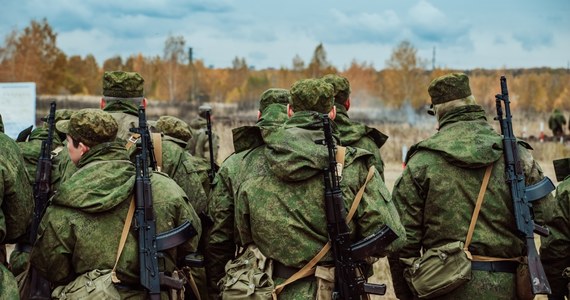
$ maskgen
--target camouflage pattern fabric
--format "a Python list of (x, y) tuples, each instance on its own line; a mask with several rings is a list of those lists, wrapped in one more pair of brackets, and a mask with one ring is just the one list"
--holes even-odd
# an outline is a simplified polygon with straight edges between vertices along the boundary
[[(114, 265), (116, 252), (135, 183), (135, 166), (129, 161), (124, 145), (118, 142), (110, 142), (94, 146), (79, 160), (77, 172), (60, 186), (58, 193), (53, 199), (41, 222), (37, 241), (31, 255), (31, 263), (41, 274), (57, 286), (67, 284), (79, 275), (95, 269), (111, 269)], [(191, 206), (184, 192), (170, 179), (164, 174), (156, 172), (151, 175), (154, 210), (157, 222), (157, 234), (178, 226), (188, 219), (200, 234), (192, 239), (175, 248), (164, 251), (164, 257), (159, 262), (159, 269), (172, 273), (177, 262), (186, 255), (196, 250), (201, 231), (199, 218)], [(144, 298), (144, 292), (139, 291), (139, 273), (137, 233), (132, 227), (117, 267), (117, 275), (124, 285), (134, 287), (130, 292)]]
[(271, 88), (263, 92), (260, 98), (259, 107), (259, 111), (262, 112), (271, 104), (279, 104), (285, 106), (289, 104), (290, 98), (290, 94), (288, 90), (284, 89), (275, 88)]
[(338, 104), (336, 117), (334, 121), (338, 129), (342, 146), (349, 146), (366, 150), (373, 154), (374, 158), (374, 164), (383, 180), (384, 178), (384, 164), (380, 153), (380, 149), (384, 144), (388, 138), (388, 137), (376, 129), (368, 127), (364, 124), (350, 120), (348, 116), (346, 108)]
[(128, 100), (107, 100), (105, 106), (103, 110), (111, 114), (117, 123), (118, 125), (117, 139), (122, 140), (125, 144), (128, 140), (133, 134), (129, 129), (138, 127), (138, 108), (136, 104), (132, 101)]
[(0, 132), (4, 133), (4, 126), (1, 114), (0, 115)]
[[(235, 172), (239, 172), (237, 181), (221, 181), (224, 177), (218, 176), (214, 184), (214, 191), (209, 206), (209, 213), (215, 224), (212, 230), (206, 254), (212, 259), (207, 260), (211, 280), (220, 274), (226, 261), (232, 258), (235, 245), (244, 246), (254, 242), (263, 254), (287, 266), (299, 268), (306, 264), (328, 241), (324, 211), (324, 191), (322, 170), (327, 164), (328, 153), (325, 147), (313, 141), (323, 138), (321, 118), (317, 112), (299, 111), (281, 127), (261, 129), (264, 145), (245, 152), (243, 158), (236, 156), (239, 166), (228, 170), (229, 177)], [(376, 172), (374, 178), (368, 183), (362, 200), (351, 224), (352, 238), (356, 240), (374, 233), (381, 225), (388, 224), (399, 236), (404, 236), (404, 231), (388, 191)], [(348, 147), (341, 185), (346, 208), (350, 206), (357, 191), (364, 182), (368, 169), (367, 161), (372, 154), (353, 148)], [(317, 286), (310, 282), (301, 282), (286, 288), (280, 299), (307, 299), (307, 295), (314, 298)], [(218, 195), (220, 185), (229, 186), (234, 193)], [(396, 251), (401, 242), (391, 243), (386, 251)], [(321, 261), (332, 263), (330, 253)], [(380, 256), (387, 253), (376, 253)]]
[(329, 113), (333, 105), (334, 91), (334, 87), (330, 84), (320, 79), (303, 79), (296, 82), (292, 85), (290, 90), (291, 96), (290, 104), (295, 112), (304, 111), (316, 111), (322, 113)]
[[(404, 280), (402, 267), (399, 263), (399, 258), (419, 257), (421, 249), (428, 249), (456, 241), (465, 241), (468, 229), (485, 170), (488, 165), (493, 164), (493, 169), (470, 246), (471, 253), (475, 255), (509, 258), (525, 255), (525, 245), (518, 235), (513, 214), (509, 188), (504, 179), (505, 169), (502, 157), (502, 137), (487, 123), (484, 110), (479, 105), (470, 105), (452, 109), (440, 119), (440, 131), (433, 136), (413, 146), (408, 153), (406, 169), (394, 185), (393, 198), (406, 231), (407, 240), (405, 245), (399, 253), (390, 257), (390, 264), (397, 297), (401, 299), (409, 299), (412, 295)], [(503, 273), (495, 274), (479, 271), (486, 274), (478, 274), (474, 271), (475, 278), (444, 299), (514, 299), (514, 274)], [(537, 182), (543, 178), (543, 173), (539, 166), (533, 159), (525, 142), (518, 147), (528, 185)], [(541, 225), (545, 215), (541, 213), (541, 206), (552, 202), (552, 197), (545, 197), (535, 208), (536, 222)]]
[(56, 127), (60, 132), (68, 134), (76, 140), (90, 147), (102, 143), (113, 141), (116, 137), (118, 129), (118, 125), (114, 118), (110, 114), (99, 109), (83, 109), (74, 113), (69, 120), (63, 120), (57, 123)]
[(350, 84), (347, 78), (334, 74), (327, 74), (321, 78), (326, 82), (331, 84), (334, 88), (334, 92), (335, 104), (339, 104), (336, 106), (342, 105), (343, 107), (351, 92)]
[(132, 98), (143, 97), (144, 93), (144, 80), (141, 75), (135, 72), (113, 71), (104, 72), (102, 85), (103, 89), (103, 95), (105, 96), (121, 98)]
[[(203, 158), (208, 161), (210, 160), (209, 151), (209, 141), (208, 136), (206, 132), (206, 120), (201, 117), (197, 117), (191, 121), (190, 125), (192, 129), (192, 138), (188, 142), (186, 149), (191, 155)], [(212, 140), (213, 146), (214, 161), (217, 162), (217, 158), (219, 149), (219, 136), (213, 132)]]
[(192, 133), (189, 125), (185, 122), (175, 117), (171, 116), (161, 116), (157, 121), (155, 126), (158, 130), (164, 134), (176, 139), (180, 140), (184, 143), (187, 143), (192, 137)]
[[(0, 153), (0, 244), (2, 248), (8, 243), (14, 243), (22, 241), (26, 238), (25, 233), (32, 217), (34, 207), (33, 202), (32, 190), (28, 180), (23, 162), (23, 158), (16, 143), (9, 137), (3, 133), (0, 133), (0, 147), (2, 150)], [(18, 290), (16, 281), (13, 274), (3, 265), (5, 258), (0, 259), (0, 299), (18, 299)], [(5, 252), (1, 250), (2, 256), (5, 256)]]
[(439, 77), (433, 80), (428, 88), (428, 92), (431, 98), (431, 101), (433, 105), (445, 103), (454, 100), (465, 98), (471, 95), (471, 90), (469, 84), (469, 80), (466, 74), (462, 73), (451, 73)]
[(569, 296), (567, 287), (570, 282), (568, 277), (564, 278), (562, 274), (564, 270), (570, 266), (570, 176), (558, 185), (556, 192), (556, 206), (553, 212), (553, 217), (546, 224), (550, 231), (550, 236), (541, 239), (541, 245), (540, 252), (543, 265), (553, 292), (551, 296), (554, 299), (562, 299)]
[(559, 109), (554, 109), (554, 110), (548, 120), (548, 123), (549, 129), (553, 130), (552, 131), (554, 136), (559, 136), (564, 134), (564, 127), (566, 123), (566, 119), (562, 113)]

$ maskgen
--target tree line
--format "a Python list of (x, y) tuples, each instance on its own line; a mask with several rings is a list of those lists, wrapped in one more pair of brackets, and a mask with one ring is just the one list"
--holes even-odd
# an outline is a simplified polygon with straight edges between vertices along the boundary
[(555, 107), (570, 111), (570, 72), (566, 69), (539, 68), (527, 69), (491, 69), (455, 70), (444, 68), (427, 69), (427, 60), (418, 56), (417, 49), (408, 41), (403, 41), (394, 47), (384, 69), (377, 70), (371, 63), (353, 60), (348, 68), (341, 70), (330, 63), (322, 43), (316, 46), (310, 61), (306, 63), (298, 54), (294, 56), (290, 67), (273, 68), (257, 70), (249, 66), (245, 58), (235, 57), (230, 68), (215, 68), (206, 66), (202, 59), (193, 59), (186, 48), (186, 42), (182, 36), (166, 36), (163, 54), (149, 57), (135, 53), (125, 58), (118, 56), (107, 59), (100, 65), (92, 54), (83, 57), (75, 55), (67, 56), (57, 45), (57, 34), (45, 19), (40, 21), (32, 20), (24, 30), (14, 30), (6, 36), (0, 47), (0, 82), (36, 82), (38, 95), (100, 95), (103, 71), (120, 70), (139, 72), (145, 79), (145, 94), (147, 98), (164, 101), (201, 103), (206, 102), (215, 102), (253, 104), (264, 90), (272, 87), (287, 88), (297, 80), (310, 77), (318, 77), (331, 73), (338, 73), (348, 78), (351, 84), (353, 102), (360, 106), (384, 106), (394, 108), (409, 105), (415, 108), (423, 107), (430, 100), (426, 89), (433, 78), (452, 71), (468, 72), (473, 93), (480, 103), (489, 108), (494, 106), (494, 95), (499, 92), (499, 75), (506, 75), (509, 81), (513, 109), (531, 112), (548, 112)]

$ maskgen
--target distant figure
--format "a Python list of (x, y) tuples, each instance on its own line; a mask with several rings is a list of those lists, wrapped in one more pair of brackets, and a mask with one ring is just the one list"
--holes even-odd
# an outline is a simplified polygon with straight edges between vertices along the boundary
[(549, 127), (552, 131), (554, 137), (562, 137), (564, 134), (564, 127), (566, 124), (566, 119), (562, 113), (559, 109), (554, 109), (550, 117), (549, 116), (548, 125)]
[[(209, 152), (209, 145), (207, 132), (207, 121), (203, 112), (200, 112), (198, 117), (192, 120), (191, 119), (190, 125), (192, 132), (192, 138), (188, 142), (187, 149), (192, 155), (204, 158), (210, 161)], [(213, 147), (214, 161), (217, 162), (217, 156), (219, 148), (219, 136), (213, 132), (212, 141)]]

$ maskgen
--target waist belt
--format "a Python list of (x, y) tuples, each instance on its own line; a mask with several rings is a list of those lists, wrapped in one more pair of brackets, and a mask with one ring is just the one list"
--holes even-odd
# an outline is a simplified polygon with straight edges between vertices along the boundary
[(472, 261), (472, 270), (483, 271), (493, 272), (516, 273), (519, 263), (514, 261), (489, 261), (491, 262), (483, 261)]
[[(286, 266), (279, 262), (274, 260), (273, 263), (273, 277), (276, 277), (286, 279), (290, 277), (300, 270), (300, 268), (297, 268)], [(315, 280), (314, 276), (310, 276), (299, 279), (297, 280), (299, 281), (313, 281)]]

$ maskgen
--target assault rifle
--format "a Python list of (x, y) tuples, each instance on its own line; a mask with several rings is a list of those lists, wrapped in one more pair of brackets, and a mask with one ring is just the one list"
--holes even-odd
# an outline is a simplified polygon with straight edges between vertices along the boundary
[(207, 122), (207, 128), (206, 133), (208, 136), (209, 153), (210, 161), (210, 165), (211, 167), (208, 173), (208, 176), (210, 180), (210, 183), (213, 183), (214, 178), (218, 168), (215, 162), (213, 148), (213, 135), (211, 123), (211, 113), (212, 107), (205, 105), (199, 106), (199, 114), (205, 118)]
[[(51, 186), (52, 164), (51, 155), (55, 123), (56, 102), (51, 102), (50, 107), (50, 112), (46, 120), (48, 127), (48, 135), (47, 139), (42, 141), (40, 153), (36, 168), (35, 182), (33, 187), (34, 205), (34, 211), (32, 221), (29, 229), (28, 244), (17, 244), (18, 250), (29, 253), (35, 242), (40, 222), (47, 207), (51, 191)], [(20, 295), (24, 299), (50, 299), (50, 282), (44, 278), (30, 265), (28, 277), (29, 288), (25, 295)]]
[(335, 286), (332, 297), (334, 299), (360, 299), (367, 294), (385, 295), (387, 285), (367, 283), (366, 274), (367, 263), (365, 259), (379, 252), (398, 237), (392, 229), (385, 225), (376, 233), (355, 243), (350, 242), (350, 230), (345, 220), (346, 212), (340, 186), (336, 157), (336, 148), (333, 140), (331, 124), (328, 115), (324, 113), (323, 120), (325, 140), (316, 142), (326, 144), (328, 151), (328, 165), (324, 170), (325, 196), (325, 209), (327, 225), (335, 267)]
[[(506, 181), (509, 185), (514, 209), (514, 215), (516, 222), (516, 226), (520, 236), (526, 240), (527, 255), (530, 278), (530, 282), (533, 294), (550, 294), (551, 290), (536, 248), (534, 240), (534, 232), (545, 237), (549, 234), (548, 229), (535, 224), (533, 220), (532, 202), (546, 196), (555, 188), (552, 182), (548, 177), (544, 177), (540, 182), (530, 186), (525, 186), (525, 176), (521, 160), (520, 160), (516, 138), (513, 132), (509, 98), (507, 84), (505, 76), (501, 76), (500, 80), (501, 90), (501, 94), (496, 95), (496, 105), (497, 115), (496, 120), (500, 122), (501, 133), (503, 137), (503, 150), (505, 163)], [(503, 119), (503, 107), (502, 102), (504, 102), (505, 117)]]
[(156, 222), (153, 207), (153, 199), (149, 168), (156, 169), (156, 161), (154, 157), (152, 142), (146, 119), (144, 107), (139, 107), (139, 128), (131, 128), (131, 132), (141, 134), (137, 144), (138, 151), (136, 158), (135, 205), (134, 222), (134, 230), (138, 231), (140, 283), (148, 292), (149, 298), (153, 300), (160, 299), (161, 285), (180, 290), (183, 286), (183, 282), (166, 275), (158, 270), (158, 260), (161, 255), (160, 251), (173, 248), (185, 242), (197, 234), (196, 230), (189, 221), (185, 221), (182, 225), (163, 233), (157, 235), (156, 230)]

